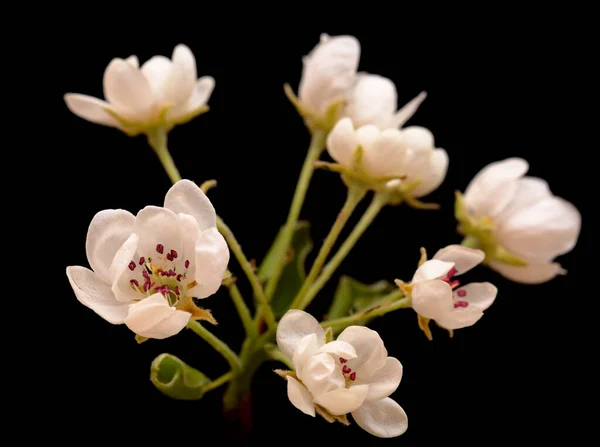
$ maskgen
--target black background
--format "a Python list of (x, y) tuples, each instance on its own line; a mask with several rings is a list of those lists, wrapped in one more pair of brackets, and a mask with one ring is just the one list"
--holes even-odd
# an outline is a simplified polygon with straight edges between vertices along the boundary
[[(54, 346), (64, 358), (69, 372), (60, 371), (47, 386), (57, 393), (62, 421), (93, 436), (125, 437), (139, 441), (170, 437), (172, 441), (216, 442), (230, 430), (220, 413), (221, 388), (194, 402), (176, 402), (162, 396), (149, 381), (149, 364), (159, 353), (170, 352), (214, 378), (226, 371), (226, 363), (190, 330), (168, 340), (137, 344), (126, 326), (112, 326), (76, 301), (63, 270), (68, 265), (87, 265), (84, 236), (95, 212), (108, 208), (123, 208), (135, 212), (149, 204), (160, 205), (171, 183), (143, 137), (130, 138), (116, 130), (91, 124), (69, 113), (60, 96), (68, 91), (102, 97), (102, 73), (111, 58), (136, 54), (142, 63), (156, 53), (170, 56), (174, 45), (185, 42), (197, 57), (198, 74), (215, 76), (217, 86), (210, 100), (210, 112), (171, 132), (169, 146), (183, 177), (198, 182), (217, 178), (219, 186), (208, 194), (221, 217), (229, 224), (249, 257), (261, 260), (286, 215), (309, 140), (308, 132), (282, 92), (286, 81), (297, 91), (302, 58), (318, 41), (320, 33), (357, 35), (362, 44), (360, 70), (384, 75), (396, 82), (400, 106), (424, 89), (429, 96), (408, 124), (428, 127), (451, 158), (445, 184), (425, 199), (443, 204), (440, 211), (417, 211), (404, 206), (383, 210), (339, 270), (364, 282), (411, 277), (423, 245), (433, 254), (439, 247), (459, 242), (452, 210), (455, 189), (464, 190), (470, 179), (488, 162), (520, 155), (530, 162), (530, 174), (548, 180), (554, 193), (582, 208), (585, 201), (578, 187), (581, 158), (567, 155), (573, 138), (565, 121), (573, 102), (559, 70), (576, 58), (555, 28), (521, 20), (428, 26), (419, 15), (416, 26), (347, 26), (340, 20), (318, 25), (278, 25), (245, 22), (239, 26), (210, 26), (208, 16), (195, 28), (119, 32), (124, 23), (114, 23), (99, 35), (84, 24), (70, 24), (70, 32), (52, 56), (61, 69), (51, 113), (60, 121), (55, 130), (61, 137), (60, 165), (51, 183), (64, 198), (56, 212), (65, 217), (59, 230), (61, 242), (55, 289), (60, 315), (53, 332), (59, 339)], [(566, 378), (577, 359), (578, 338), (559, 325), (581, 315), (565, 305), (583, 279), (586, 227), (585, 217), (580, 243), (572, 253), (559, 259), (570, 274), (539, 286), (516, 285), (481, 266), (468, 279), (493, 282), (499, 287), (499, 298), (475, 327), (457, 331), (453, 340), (436, 327), (432, 343), (419, 331), (413, 310), (400, 310), (371, 324), (381, 334), (390, 355), (399, 358), (405, 368), (402, 382), (394, 397), (409, 415), (409, 429), (401, 438), (376, 440), (355, 425), (345, 427), (305, 416), (288, 402), (285, 382), (270, 371), (278, 364), (264, 364), (254, 379), (254, 443), (281, 445), (290, 442), (371, 442), (388, 445), (479, 444), (495, 440), (537, 441), (546, 436), (559, 437), (572, 416), (574, 393)], [(344, 199), (344, 187), (334, 173), (316, 171), (301, 217), (312, 221), (312, 236), (317, 243), (325, 237)], [(213, 331), (237, 350), (244, 335), (227, 292), (223, 289), (204, 302), (221, 324)], [(324, 313), (337, 283), (337, 274), (309, 309), (315, 316)], [(58, 429), (61, 439), (78, 438), (68, 430)], [(350, 222), (349, 229), (367, 205), (366, 199)], [(233, 259), (230, 268), (237, 275), (241, 271)], [(246, 282), (241, 289), (250, 297)]]

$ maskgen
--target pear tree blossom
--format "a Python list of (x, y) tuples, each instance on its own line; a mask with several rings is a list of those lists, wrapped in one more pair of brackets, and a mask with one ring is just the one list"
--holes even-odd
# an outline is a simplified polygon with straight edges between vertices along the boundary
[(187, 46), (181, 44), (176, 46), (171, 59), (160, 55), (152, 57), (140, 67), (137, 56), (131, 56), (127, 59), (115, 58), (109, 63), (104, 73), (103, 81), (105, 101), (90, 96), (74, 93), (67, 93), (64, 98), (69, 109), (80, 117), (94, 123), (117, 128), (131, 135), (146, 132), (154, 127), (163, 127), (169, 129), (176, 125), (185, 123), (206, 110), (208, 101), (215, 85), (215, 79), (209, 76), (204, 76), (198, 79), (195, 56)]
[(486, 260), (490, 267), (509, 279), (517, 282), (533, 284), (542, 283), (567, 272), (553, 259), (572, 250), (577, 242), (581, 227), (581, 214), (573, 204), (553, 194), (547, 182), (542, 179), (525, 175), (529, 167), (528, 162), (520, 158), (510, 158), (492, 163), (482, 169), (469, 184), (459, 205), (458, 216), (467, 235), (474, 236), (488, 256)]
[(377, 437), (388, 438), (401, 435), (406, 431), (408, 424), (406, 413), (390, 396), (398, 387), (402, 376), (402, 364), (395, 358), (389, 356), (382, 340), (376, 332), (363, 326), (348, 326), (335, 341), (326, 342), (325, 332), (316, 319), (306, 312), (299, 310), (290, 310), (283, 317), (279, 323), (276, 336), (278, 346), (287, 357), (292, 361), (295, 368), (295, 377), (287, 375), (288, 396), (292, 404), (304, 413), (314, 417), (316, 413), (316, 408), (321, 407), (328, 415), (337, 416), (351, 414), (356, 423), (367, 432)]
[(140, 337), (162, 339), (175, 335), (183, 329), (191, 318), (213, 319), (208, 311), (196, 307), (192, 298), (206, 298), (214, 294), (220, 286), (228, 265), (229, 251), (222, 235), (217, 231), (215, 210), (206, 195), (190, 180), (181, 180), (166, 193), (164, 207), (147, 206), (135, 216), (126, 210), (104, 210), (95, 215), (88, 229), (86, 244), (87, 258), (92, 270), (79, 266), (67, 267), (67, 276), (78, 300), (112, 324), (125, 324)]

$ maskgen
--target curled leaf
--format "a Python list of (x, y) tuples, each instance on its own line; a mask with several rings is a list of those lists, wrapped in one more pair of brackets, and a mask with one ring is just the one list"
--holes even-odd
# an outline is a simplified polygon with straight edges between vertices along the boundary
[(167, 353), (162, 353), (152, 362), (150, 378), (155, 387), (164, 394), (169, 397), (180, 400), (196, 400), (202, 398), (205, 392), (204, 387), (210, 383), (210, 379), (199, 371), (191, 367), (176, 357)]

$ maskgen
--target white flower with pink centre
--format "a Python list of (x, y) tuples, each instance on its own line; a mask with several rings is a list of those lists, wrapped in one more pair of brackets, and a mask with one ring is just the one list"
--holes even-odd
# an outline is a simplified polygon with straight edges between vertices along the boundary
[[(416, 271), (408, 288), (411, 298), (413, 308), (420, 316), (437, 322), (440, 326), (451, 330), (472, 326), (483, 316), (483, 312), (491, 306), (497, 295), (497, 288), (490, 282), (472, 283), (462, 286), (456, 277), (467, 272), (481, 263), (485, 257), (484, 251), (469, 248), (458, 245), (450, 245), (438, 251), (432, 259), (424, 262)], [(399, 287), (406, 287), (401, 282)]]
[(289, 310), (279, 322), (277, 333), (277, 343), (282, 352), (293, 362), (297, 379), (288, 374), (288, 396), (292, 404), (304, 413), (314, 417), (316, 413), (316, 405), (332, 416), (351, 414), (356, 423), (367, 432), (377, 437), (388, 438), (401, 435), (406, 431), (408, 423), (406, 413), (396, 402), (389, 397), (398, 387), (402, 376), (402, 365), (396, 358), (388, 357), (384, 344), (377, 332), (362, 326), (349, 326), (338, 336), (337, 340), (327, 343), (325, 332), (316, 319), (304, 311), (298, 310)]
[(167, 192), (163, 207), (147, 206), (135, 216), (126, 210), (104, 210), (95, 215), (88, 229), (86, 244), (87, 257), (92, 270), (79, 266), (67, 267), (67, 276), (78, 300), (112, 324), (125, 324), (140, 337), (162, 339), (177, 334), (186, 326), (190, 318), (209, 318), (210, 314), (196, 307), (191, 298), (206, 298), (217, 291), (226, 272), (230, 255), (226, 242), (216, 227), (216, 215), (213, 205), (199, 187), (189, 180), (180, 180)]

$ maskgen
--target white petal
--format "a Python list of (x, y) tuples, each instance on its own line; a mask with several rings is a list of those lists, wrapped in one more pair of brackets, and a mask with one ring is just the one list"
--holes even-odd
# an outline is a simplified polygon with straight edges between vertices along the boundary
[(414, 150), (419, 151), (433, 149), (435, 145), (434, 142), (434, 137), (432, 133), (427, 129), (423, 127), (417, 126), (413, 126), (403, 129), (401, 132), (404, 138), (406, 146)]
[(347, 360), (352, 359), (357, 357), (356, 351), (352, 345), (343, 341), (337, 340), (328, 343), (319, 348), (318, 352), (328, 353), (343, 358)]
[(348, 343), (354, 347), (357, 357), (353, 359), (349, 359), (346, 365), (359, 375), (371, 375), (385, 364), (387, 357), (387, 351), (381, 338), (377, 332), (364, 326), (349, 326), (338, 337), (338, 341), (342, 341)]
[[(172, 211), (165, 208), (153, 206), (148, 206), (138, 212), (136, 217), (133, 230), (139, 237), (138, 253), (142, 256), (152, 258), (155, 265), (161, 265), (166, 262), (164, 257), (173, 249), (178, 253), (182, 253), (182, 242), (180, 232), (180, 222), (178, 216)], [(157, 247), (159, 244), (163, 246), (163, 256), (157, 252)]]
[(190, 313), (178, 310), (169, 306), (168, 303), (162, 294), (157, 293), (135, 304), (130, 305), (129, 314), (125, 320), (125, 324), (134, 332), (139, 335), (147, 338), (162, 339), (175, 335), (185, 328), (191, 315)]
[(291, 376), (287, 376), (287, 386), (288, 398), (293, 405), (305, 414), (315, 417), (315, 409), (312, 397), (308, 389)]
[(411, 294), (412, 307), (418, 314), (426, 318), (437, 319), (439, 316), (449, 312), (453, 307), (453, 296), (452, 289), (448, 283), (435, 279), (433, 280), (422, 281), (414, 283)]
[(211, 228), (202, 232), (196, 244), (195, 263), (195, 269), (194, 278), (198, 284), (194, 289), (194, 296), (198, 298), (205, 298), (215, 293), (220, 287), (226, 271), (230, 257), (229, 249), (224, 238), (216, 228)]
[(423, 91), (401, 108), (395, 115), (387, 127), (400, 128), (415, 114), (421, 104), (427, 96), (426, 92)]
[(493, 217), (502, 212), (506, 206), (510, 203), (516, 192), (518, 187), (518, 180), (525, 175), (529, 167), (528, 163), (524, 160), (519, 158), (511, 158), (491, 163), (482, 169), (472, 180), (466, 189), (464, 196), (465, 204), (475, 216), (480, 217), (488, 216)]
[(186, 103), (190, 98), (194, 90), (197, 80), (196, 61), (194, 55), (187, 46), (180, 44), (175, 47), (172, 57), (171, 69), (165, 82), (162, 88), (162, 96), (164, 100), (175, 105)]
[(368, 384), (369, 388), (368, 393), (365, 400), (379, 400), (389, 396), (398, 388), (402, 377), (403, 369), (400, 361), (392, 357), (387, 357), (384, 365), (369, 376), (359, 375), (357, 373), (355, 385)]
[(496, 298), (498, 290), (496, 286), (488, 282), (483, 282), (481, 283), (470, 283), (457, 289), (454, 291), (455, 299), (458, 300), (467, 301), (471, 307), (471, 305), (480, 308), (483, 312), (492, 305)]
[(397, 94), (395, 85), (390, 79), (374, 74), (362, 73), (358, 75), (357, 81), (352, 90), (348, 103), (345, 114), (350, 117), (357, 127), (369, 124), (374, 124), (381, 127), (390, 122), (397, 108)]
[(573, 204), (561, 198), (555, 197), (549, 197), (518, 212), (513, 214), (499, 226), (496, 232), (497, 241), (511, 252), (528, 260), (547, 261), (572, 250), (576, 244), (581, 227), (581, 214)]
[(354, 411), (362, 405), (368, 392), (368, 385), (359, 385), (348, 388), (339, 388), (324, 394), (319, 395), (315, 398), (315, 402), (326, 409), (331, 415), (343, 415)]
[(139, 68), (139, 60), (136, 55), (132, 55), (126, 59), (124, 60), (128, 63), (137, 68)]
[(426, 171), (419, 180), (421, 181), (416, 188), (411, 191), (411, 196), (418, 198), (429, 194), (438, 188), (443, 182), (446, 176), (449, 162), (448, 153), (443, 149), (435, 149), (430, 156), (428, 169)]
[(161, 55), (154, 56), (144, 63), (141, 69), (142, 72), (147, 79), (153, 91), (161, 96), (163, 87), (166, 82), (171, 70), (171, 60), (166, 57)]
[(110, 285), (104, 281), (96, 274), (90, 270), (79, 266), (71, 266), (66, 269), (67, 276), (77, 298), (82, 304), (91, 309), (108, 322), (114, 324), (122, 324), (127, 316), (128, 308), (128, 304), (117, 301), (112, 293)]
[(204, 76), (198, 80), (189, 100), (185, 103), (173, 108), (168, 111), (168, 117), (173, 120), (177, 120), (195, 112), (201, 107), (207, 104), (210, 97), (215, 86), (215, 81), (213, 77), (209, 76)]
[(495, 219), (498, 222), (503, 222), (512, 215), (526, 209), (531, 206), (545, 199), (554, 196), (551, 192), (548, 184), (545, 180), (533, 177), (523, 177), (517, 181), (517, 189), (514, 196), (509, 204)]
[(358, 143), (363, 149), (365, 153), (371, 151), (377, 140), (381, 134), (381, 130), (377, 126), (373, 125), (366, 125), (361, 127), (356, 130), (356, 138)]
[(388, 397), (378, 401), (370, 401), (366, 402), (357, 410), (352, 412), (352, 416), (358, 425), (370, 434), (382, 438), (389, 438), (399, 436), (406, 432), (408, 425), (407, 415), (397, 402)]
[[(176, 271), (181, 272), (186, 271), (186, 276), (189, 283), (193, 281), (195, 277), (196, 265), (195, 259), (196, 257), (196, 243), (201, 237), (201, 232), (198, 226), (196, 219), (187, 214), (180, 213), (178, 216), (180, 234), (183, 252), (178, 254), (176, 267)], [(189, 261), (188, 267), (186, 267), (186, 261)], [(190, 292), (191, 297), (195, 295)]]
[(110, 104), (102, 100), (90, 96), (71, 93), (67, 93), (64, 97), (65, 102), (70, 111), (81, 118), (82, 118), (93, 123), (113, 127), (120, 128), (119, 122), (108, 113), (107, 110), (113, 110)]
[(115, 210), (108, 209), (98, 212), (93, 218), (88, 229), (86, 241), (86, 252), (88, 261), (94, 272), (107, 282), (111, 282), (110, 267), (116, 254), (119, 249), (132, 233), (135, 217), (128, 211), (119, 209)]
[[(123, 302), (127, 302), (142, 298), (141, 291), (132, 289), (131, 280), (135, 278), (138, 282), (142, 281), (142, 268), (135, 260), (140, 258), (136, 256), (139, 239), (136, 233), (130, 235), (117, 252), (114, 257), (109, 270), (112, 284), (112, 292), (117, 300)], [(130, 270), (129, 265), (133, 261), (135, 265), (133, 272)]]
[(424, 281), (441, 278), (445, 277), (451, 269), (455, 266), (454, 262), (447, 262), (436, 259), (431, 259), (431, 260), (424, 262), (416, 271), (412, 279), (412, 283), (416, 283), (420, 281)]
[(496, 261), (490, 261), (489, 266), (505, 277), (515, 282), (527, 284), (540, 284), (551, 280), (557, 276), (566, 274), (566, 272), (559, 263), (554, 262), (540, 263), (531, 263), (526, 266), (521, 267), (517, 266), (513, 266)]
[(360, 45), (357, 39), (351, 36), (338, 36), (334, 37), (322, 36), (321, 41), (303, 60), (304, 66), (299, 88), (299, 98), (305, 108), (318, 115), (324, 114), (332, 103), (339, 100), (346, 100), (356, 79), (356, 72), (360, 55)]
[[(299, 357), (305, 357), (305, 354), (299, 354), (300, 347), (294, 355), (294, 365), (299, 366), (296, 370), (298, 377), (304, 384), (315, 398), (320, 395), (325, 394), (333, 390), (345, 387), (346, 382), (339, 364), (328, 353), (318, 353), (312, 356), (308, 355), (304, 361)], [(313, 344), (309, 349), (315, 348)], [(314, 333), (312, 337), (314, 341)]]
[[(373, 143), (363, 147), (364, 153), (362, 162), (363, 166), (367, 173), (374, 177), (380, 177), (405, 174), (404, 169), (404, 162), (406, 155), (406, 148), (405, 141), (400, 131), (396, 129), (386, 129), (377, 135)], [(366, 125), (363, 129), (371, 127)]]
[(358, 142), (356, 136), (353, 124), (350, 118), (343, 118), (337, 122), (328, 136), (327, 141), (327, 150), (329, 154), (335, 161), (344, 166), (349, 167), (352, 165), (353, 155), (358, 146)]
[(147, 114), (154, 101), (154, 97), (149, 82), (139, 69), (122, 59), (117, 59), (112, 60), (107, 67), (104, 76), (104, 94), (106, 99), (116, 108), (118, 113), (122, 110), (132, 112), (142, 118), (147, 118)]
[(440, 326), (450, 330), (459, 329), (472, 326), (483, 316), (483, 311), (479, 308), (474, 306), (470, 306), (466, 308), (457, 308), (451, 311), (437, 317), (435, 320)]
[(485, 253), (480, 250), (461, 246), (456, 244), (447, 246), (441, 249), (434, 255), (433, 259), (441, 261), (450, 262), (454, 263), (454, 267), (456, 271), (455, 275), (460, 275), (472, 269), (481, 263), (485, 257)]
[(277, 328), (276, 338), (278, 346), (289, 359), (292, 359), (295, 350), (302, 338), (309, 334), (316, 333), (318, 345), (323, 346), (325, 339), (325, 332), (316, 319), (309, 314), (301, 310), (292, 309), (285, 314), (280, 321)]
[[(291, 359), (294, 366), (298, 374), (301, 375), (304, 368), (309, 359), (317, 352), (318, 348), (318, 343), (317, 334), (312, 333), (303, 337), (298, 343)], [(332, 363), (332, 368), (334, 367), (334, 363)]]
[(164, 207), (178, 214), (183, 213), (193, 216), (198, 222), (199, 228), (203, 231), (209, 228), (216, 227), (216, 212), (211, 202), (204, 192), (193, 182), (189, 180), (180, 180), (171, 187), (165, 196)]

